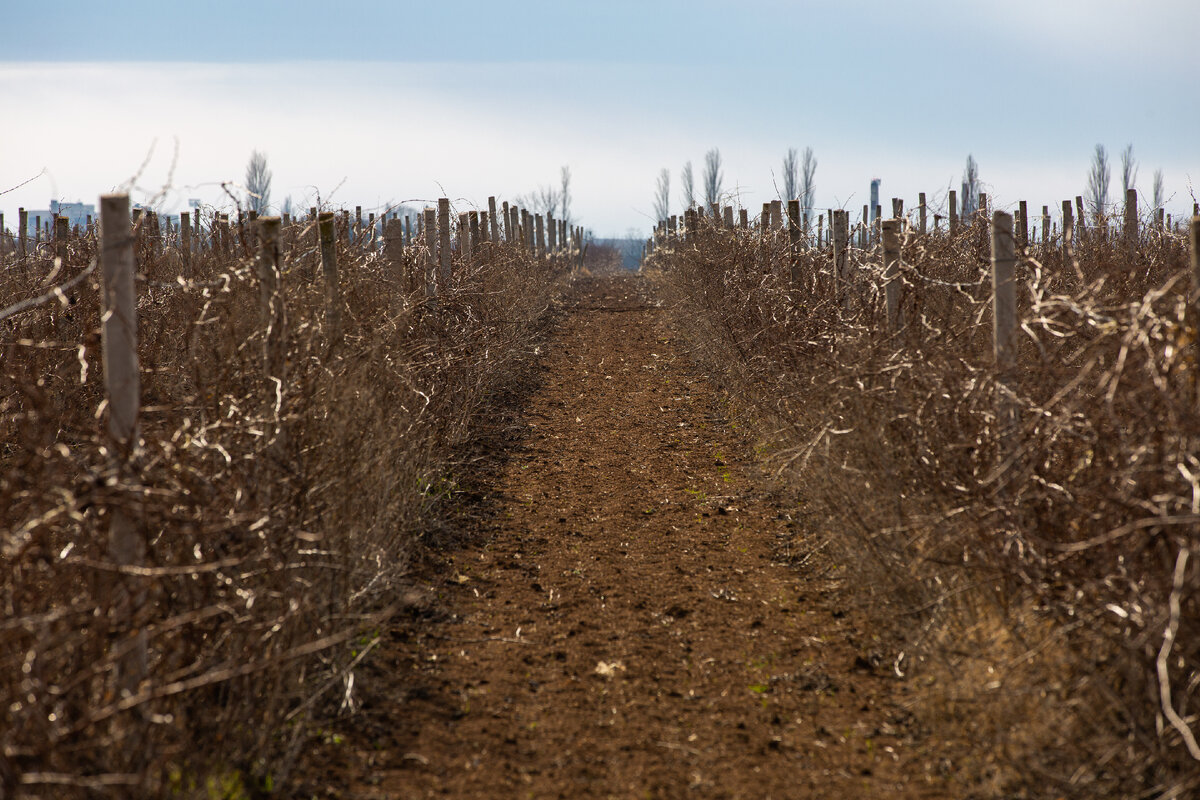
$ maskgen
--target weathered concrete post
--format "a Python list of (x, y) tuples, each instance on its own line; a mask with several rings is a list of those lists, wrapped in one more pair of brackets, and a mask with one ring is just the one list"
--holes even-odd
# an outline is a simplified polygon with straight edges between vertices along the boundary
[(394, 217), (385, 221), (384, 236), (384, 257), (390, 265), (395, 280), (403, 293), (411, 290), (411, 282), (404, 269), (404, 225), (402, 220)]
[[(137, 327), (134, 248), (128, 194), (109, 194), (100, 197), (102, 238), (101, 261), (102, 298), (101, 338), (108, 412), (108, 429), (119, 479), (128, 478), (139, 439), (140, 375), (137, 353)], [(110, 509), (108, 555), (117, 566), (140, 566), (145, 560), (146, 540), (137, 520), (131, 516), (128, 508), (118, 504)], [(147, 670), (147, 637), (143, 630), (135, 635), (133, 646), (117, 661), (116, 690), (126, 697), (134, 695)], [(136, 580), (117, 573), (113, 578), (111, 603), (116, 616), (132, 620), (145, 601), (145, 592)]]
[(998, 369), (1008, 369), (1014, 364), (1014, 335), (1016, 328), (1016, 299), (1014, 278), (1016, 259), (1011, 216), (1004, 211), (997, 211), (993, 214), (992, 233), (993, 325), (994, 358)]
[(1138, 196), (1136, 188), (1131, 188), (1126, 191), (1124, 215), (1124, 237), (1128, 257), (1131, 259), (1135, 256), (1138, 242)]
[(1067, 264), (1071, 261), (1073, 244), (1075, 231), (1072, 209), (1072, 204), (1070, 200), (1063, 200), (1062, 205), (1062, 241), (1061, 245), (1063, 264)]
[(54, 223), (55, 254), (61, 265), (65, 266), (68, 254), (68, 245), (70, 237), (70, 227), (69, 220), (64, 216), (56, 216)]
[(468, 214), (469, 238), (469, 248), (467, 254), (468, 259), (479, 244), (481, 235), (481, 225), (478, 211), (470, 211)]
[(458, 217), (457, 225), (455, 229), (457, 233), (454, 237), (459, 252), (464, 260), (468, 259), (470, 254), (471, 242), (469, 238), (469, 225), (467, 213), (460, 213)]
[(438, 293), (437, 287), (438, 251), (437, 228), (437, 211), (432, 208), (425, 208), (423, 212), (423, 229), (425, 244), (423, 255), (426, 299), (432, 301), (436, 300)]
[(437, 216), (439, 271), (438, 279), (439, 285), (439, 294), (445, 294), (449, 291), (451, 276), (451, 235), (450, 202), (448, 198), (439, 198)]
[[(1016, 428), (1017, 410), (1007, 389), (1007, 384), (1013, 372), (1015, 362), (1016, 302), (1015, 272), (1016, 256), (1011, 216), (1001, 211), (995, 211), (992, 221), (993, 337), (994, 355), (997, 372), (997, 414), (1000, 433), (1005, 439), (1011, 439)], [(1007, 446), (1012, 450), (1014, 444), (1010, 441)]]
[(788, 200), (788, 207), (789, 256), (790, 270), (790, 280), (793, 287), (800, 284), (800, 259), (802, 232), (800, 222), (800, 205), (798, 200)]
[(28, 212), (23, 208), (18, 208), (18, 248), (20, 260), (24, 264), (27, 257), (27, 246)]
[(489, 196), (488, 201), (488, 218), (490, 222), (490, 240), (493, 242), (500, 242), (500, 232), (499, 221), (497, 217), (497, 205), (495, 196)]
[(182, 272), (184, 277), (190, 279), (192, 275), (192, 264), (191, 260), (192, 252), (192, 232), (190, 216), (189, 212), (183, 211), (180, 215), (180, 233), (181, 237), (180, 248), (182, 263)]
[(281, 221), (279, 216), (265, 216), (257, 219), (259, 252), (257, 262), (257, 270), (261, 288), (261, 309), (264, 332), (264, 368), (267, 378), (280, 381), (279, 392), (286, 383), (286, 309), (282, 287), (282, 268), (279, 244)]
[(891, 219), (882, 222), (882, 241), (887, 323), (890, 331), (896, 331), (902, 324), (900, 316), (900, 303), (902, 283), (900, 279), (901, 242), (900, 235), (901, 220)]
[(847, 248), (849, 236), (848, 229), (848, 212), (841, 209), (834, 209), (830, 224), (830, 234), (832, 242), (835, 274), (844, 290), (843, 305), (848, 306), (850, 299)]
[(102, 268), (104, 312), (101, 331), (109, 416), (109, 432), (124, 457), (136, 446), (137, 422), (140, 400), (140, 375), (137, 358), (137, 328), (133, 241), (129, 197), (125, 193), (101, 196)]
[(959, 221), (956, 190), (950, 190), (948, 199), (949, 211), (949, 233), (952, 237), (957, 234)]
[(341, 301), (336, 249), (337, 243), (336, 221), (334, 212), (321, 212), (318, 216), (318, 225), (322, 270), (325, 287), (326, 301), (326, 324), (329, 344), (339, 343), (342, 337), (341, 326)]

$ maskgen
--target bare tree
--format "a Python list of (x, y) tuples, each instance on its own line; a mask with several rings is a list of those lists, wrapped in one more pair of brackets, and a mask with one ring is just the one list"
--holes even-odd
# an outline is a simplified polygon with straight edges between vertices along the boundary
[(683, 168), (681, 175), (681, 179), (684, 195), (685, 204), (687, 208), (691, 208), (695, 206), (695, 195), (694, 178), (692, 164), (689, 160)]
[(246, 168), (245, 185), (247, 196), (247, 206), (258, 214), (263, 215), (268, 211), (272, 174), (267, 165), (266, 155), (254, 149)]
[(560, 191), (556, 186), (541, 185), (532, 193), (515, 196), (514, 202), (519, 206), (534, 214), (553, 215), (557, 217), (561, 201)]
[(802, 208), (802, 213), (811, 215), (814, 205), (815, 183), (815, 172), (818, 164), (811, 147), (806, 147), (803, 156), (800, 173), (799, 193), (798, 197)]
[(1129, 189), (1136, 188), (1137, 164), (1133, 154), (1133, 144), (1128, 144), (1126, 148), (1122, 151), (1121, 161), (1122, 167), (1122, 185), (1123, 187), (1122, 198), (1126, 196)]
[(569, 222), (570, 206), (570, 186), (571, 174), (568, 166), (562, 166), (560, 173), (560, 182), (559, 186), (551, 185), (539, 185), (537, 189), (531, 193), (519, 195), (513, 198), (515, 204), (535, 214), (550, 215), (560, 220)]
[(710, 206), (719, 202), (723, 180), (721, 155), (718, 148), (714, 148), (706, 153), (703, 180), (706, 204)]
[(552, 186), (540, 186), (536, 195), (537, 201), (534, 207), (538, 213), (558, 217), (559, 207), (562, 201), (562, 197), (558, 189)]
[(783, 160), (782, 167), (783, 193), (785, 202), (798, 198), (798, 166), (797, 149), (789, 148)]
[(1161, 169), (1156, 169), (1153, 178), (1153, 205), (1154, 209), (1159, 209), (1163, 208), (1165, 201), (1163, 179), (1163, 174)]
[(969, 217), (979, 211), (979, 199), (980, 187), (977, 162), (970, 153), (967, 158), (962, 181), (962, 217)]
[(657, 180), (654, 207), (657, 220), (665, 220), (669, 218), (670, 200), (670, 170), (664, 167), (660, 172)]
[(1088, 177), (1087, 192), (1087, 199), (1093, 213), (1098, 217), (1104, 214), (1108, 203), (1108, 193), (1111, 176), (1106, 149), (1102, 144), (1096, 144)]
[(571, 196), (570, 192), (571, 172), (568, 165), (562, 165), (560, 172), (560, 183), (561, 187), (559, 200), (561, 207), (561, 212), (560, 216), (562, 220), (570, 224), (570, 210)]

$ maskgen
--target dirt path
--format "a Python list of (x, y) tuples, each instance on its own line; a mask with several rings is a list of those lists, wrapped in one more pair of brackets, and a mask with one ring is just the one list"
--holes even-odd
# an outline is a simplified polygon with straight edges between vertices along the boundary
[(373, 691), (348, 736), (355, 779), (346, 797), (435, 797), (940, 797), (953, 795), (938, 759), (926, 752), (903, 706), (904, 687), (873, 662), (871, 642), (821, 582), (774, 560), (777, 540), (787, 534), (787, 517), (763, 492), (746, 442), (719, 414), (718, 394), (690, 363), (636, 277), (605, 277), (582, 280), (560, 332), (547, 344), (545, 383), (527, 407), (529, 435), (499, 476), (499, 517), (485, 545), (457, 553), (435, 588), (447, 613), (441, 621), (425, 621), (391, 637), (378, 658), (396, 678), (390, 699)]

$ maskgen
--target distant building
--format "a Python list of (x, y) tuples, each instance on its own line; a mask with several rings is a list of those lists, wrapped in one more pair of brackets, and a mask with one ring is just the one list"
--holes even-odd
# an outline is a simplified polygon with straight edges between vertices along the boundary
[(869, 216), (872, 223), (878, 218), (878, 209), (880, 204), (879, 197), (879, 191), (881, 183), (881, 179), (876, 178), (871, 181), (870, 188), (870, 201)]
[(85, 204), (81, 202), (69, 203), (60, 203), (52, 199), (50, 211), (51, 215), (65, 216), (73, 228), (76, 224), (82, 228), (86, 226), (89, 219), (96, 220), (95, 205)]
[[(81, 229), (85, 228), (89, 217), (96, 221), (95, 206), (81, 202), (67, 203), (61, 203), (55, 200), (51, 200), (49, 209), (42, 210), (32, 209), (27, 209), (27, 228), (24, 234), (28, 237), (34, 237), (36, 233), (36, 227), (40, 224), (42, 231), (47, 230), (51, 226), (56, 215), (65, 216), (72, 227), (78, 225)], [(19, 229), (19, 222), (13, 228)]]

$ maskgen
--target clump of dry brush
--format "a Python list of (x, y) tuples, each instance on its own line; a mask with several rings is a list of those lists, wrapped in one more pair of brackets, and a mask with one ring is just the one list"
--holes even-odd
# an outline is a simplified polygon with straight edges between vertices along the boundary
[[(95, 236), (72, 238), (58, 267), (44, 249), (22, 260), (10, 240), (0, 252), (0, 348), (0, 708), (0, 794), (172, 794), (209, 780), (279, 783), (309, 730), (305, 720), (324, 704), (346, 698), (348, 672), (402, 592), (411, 552), (446, 512), (454, 491), (447, 460), (492, 393), (502, 389), (550, 316), (551, 298), (566, 269), (566, 258), (536, 258), (517, 245), (478, 242), (467, 259), (456, 250), (450, 279), (433, 303), (424, 296), (423, 248), (410, 246), (398, 260), (338, 235), (341, 335), (334, 336), (314, 224), (284, 229), (283, 292), (287, 315), (286, 380), (266, 373), (251, 229), (218, 237), (190, 260), (190, 280), (183, 280), (181, 249), (148, 229), (140, 237), (137, 287), (142, 381), (141, 447), (132, 470), (118, 470), (105, 432), (98, 285)], [(108, 554), (109, 521), (116, 510), (137, 521), (145, 540), (144, 566), (117, 568)], [(122, 693), (121, 666), (144, 651), (145, 680)], [(20, 305), (45, 294), (50, 302)]]
[(848, 582), (897, 636), (887, 666), (899, 674), (921, 673), (933, 688), (922, 694), (922, 714), (940, 734), (972, 743), (962, 766), (997, 793), (1027, 796), (1185, 797), (1200, 792), (1200, 621), (1200, 432), (1197, 323), (1186, 236), (1150, 227), (1132, 245), (1104, 228), (1087, 230), (1064, 259), (1061, 240), (1025, 247), (1017, 267), (1019, 329), (1015, 368), (998, 371), (993, 358), (989, 232), (981, 219), (955, 233), (908, 234), (903, 243), (901, 328), (887, 326), (880, 248), (850, 248), (843, 282), (835, 283), (829, 248), (791, 249), (786, 232), (699, 226), (690, 237), (663, 243), (649, 262), (673, 296), (697, 352), (742, 407), (759, 415), (777, 467), (799, 499), (810, 548), (826, 548), (832, 561), (865, 579)]

